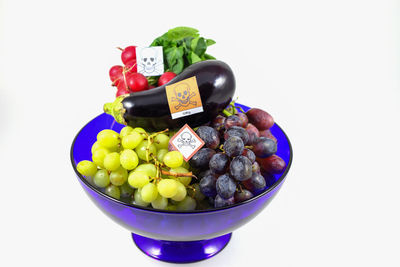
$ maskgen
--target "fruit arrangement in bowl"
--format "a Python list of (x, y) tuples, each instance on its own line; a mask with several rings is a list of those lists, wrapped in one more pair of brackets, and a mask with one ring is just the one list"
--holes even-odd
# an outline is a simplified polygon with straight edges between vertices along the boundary
[[(151, 45), (163, 46), (164, 73), (157, 77), (144, 75), (135, 71), (148, 71), (145, 65), (137, 69), (136, 62), (152, 62), (152, 60), (140, 58), (137, 51), (144, 51), (131, 46), (124, 49), (121, 56), (124, 66), (110, 68), (110, 79), (118, 89), (115, 100), (104, 105), (104, 113), (92, 120), (77, 134), (71, 148), (71, 160), (80, 182), (86, 192), (98, 207), (111, 218), (132, 232), (136, 245), (148, 255), (161, 260), (172, 262), (189, 262), (205, 259), (218, 253), (229, 241), (232, 231), (255, 217), (273, 198), (282, 184), (291, 165), (292, 155), (291, 145), (288, 138), (269, 113), (259, 108), (252, 108), (232, 102), (235, 91), (235, 78), (229, 66), (205, 53), (205, 47), (216, 42), (199, 36), (197, 30), (185, 27), (178, 27), (157, 38)], [(139, 76), (145, 86), (135, 87), (139, 82), (127, 82)]]

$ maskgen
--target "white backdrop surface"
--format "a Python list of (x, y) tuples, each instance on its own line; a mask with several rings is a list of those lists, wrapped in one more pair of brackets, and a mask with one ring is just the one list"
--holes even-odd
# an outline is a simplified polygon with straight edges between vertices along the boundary
[(398, 167), (400, 146), (399, 27), (399, 1), (341, 1), (202, 1), (192, 2), (170, 1), (34, 1), (2, 0), (0, 4), (0, 160), (1, 174), (0, 205), (0, 245), (2, 266), (172, 266), (147, 257), (135, 247), (128, 232), (102, 214), (89, 200), (77, 181), (69, 160), (70, 145), (76, 132), (87, 122), (102, 111), (102, 105), (114, 97), (115, 89), (110, 86), (108, 71), (112, 65), (120, 64), (120, 53), (115, 47), (133, 45), (146, 46), (156, 37), (173, 27), (183, 25), (198, 28), (203, 36), (216, 40), (209, 53), (228, 63), (236, 73), (238, 102), (267, 110), (284, 129), (292, 141), (294, 153), (293, 165), (286, 182), (275, 199), (258, 217), (235, 232), (229, 245), (217, 257), (191, 266), (399, 266), (400, 232), (399, 228), (400, 178)]

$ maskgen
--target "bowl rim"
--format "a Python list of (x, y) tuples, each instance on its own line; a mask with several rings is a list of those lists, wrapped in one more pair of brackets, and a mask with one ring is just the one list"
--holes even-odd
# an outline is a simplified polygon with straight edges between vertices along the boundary
[(216, 212), (231, 209), (243, 205), (245, 205), (257, 199), (262, 197), (275, 189), (279, 185), (281, 184), (286, 177), (290, 169), (292, 162), (293, 157), (293, 153), (292, 146), (290, 140), (287, 135), (279, 125), (275, 121), (275, 124), (282, 132), (287, 140), (289, 146), (290, 156), (289, 161), (286, 166), (286, 168), (279, 179), (271, 186), (266, 190), (259, 194), (249, 199), (242, 202), (236, 203), (232, 205), (216, 208), (202, 210), (186, 211), (177, 211), (165, 210), (157, 209), (149, 207), (145, 207), (134, 204), (127, 203), (109, 196), (102, 192), (92, 185), (77, 171), (77, 167), (73, 155), (73, 151), (76, 139), (84, 128), (90, 123), (97, 118), (105, 114), (106, 113), (102, 113), (91, 120), (84, 125), (75, 136), (70, 149), (70, 157), (72, 166), (76, 174), (83, 183), (93, 191), (105, 198), (106, 198), (121, 205), (146, 211), (154, 212), (158, 212), (172, 214), (188, 214), (201, 213)]

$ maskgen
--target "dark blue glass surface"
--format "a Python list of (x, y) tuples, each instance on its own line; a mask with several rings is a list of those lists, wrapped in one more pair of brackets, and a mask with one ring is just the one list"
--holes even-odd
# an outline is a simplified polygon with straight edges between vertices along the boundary
[[(104, 129), (112, 129), (118, 132), (124, 126), (115, 122), (112, 116), (103, 113), (88, 123), (77, 135), (71, 147), (71, 160), (79, 181), (85, 191), (94, 203), (99, 208), (110, 218), (134, 234), (133, 238), (138, 247), (148, 255), (161, 260), (172, 262), (190, 262), (205, 259), (218, 253), (229, 241), (231, 232), (248, 222), (261, 212), (270, 202), (279, 190), (290, 168), (292, 157), (292, 150), (289, 140), (280, 127), (275, 124), (271, 129), (271, 133), (278, 139), (278, 150), (276, 154), (283, 158), (287, 164), (285, 172), (280, 175), (275, 175), (275, 182), (262, 193), (247, 201), (223, 208), (187, 212), (155, 210), (125, 203), (110, 197), (98, 190), (76, 171), (76, 164), (82, 160), (91, 160), (91, 147), (96, 140), (97, 133)], [(248, 107), (238, 104), (246, 111)]]

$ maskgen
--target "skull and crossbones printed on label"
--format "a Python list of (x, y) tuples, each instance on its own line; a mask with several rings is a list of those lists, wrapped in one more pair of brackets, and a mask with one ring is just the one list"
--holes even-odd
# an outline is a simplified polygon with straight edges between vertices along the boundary
[(173, 147), (176, 150), (182, 153), (183, 157), (184, 157), (185, 161), (187, 161), (204, 145), (204, 141), (191, 129), (189, 125), (185, 124), (170, 140), (170, 143)]
[(203, 109), (200, 95), (195, 76), (192, 77), (173, 84), (166, 86), (166, 92), (171, 113), (172, 118), (174, 119), (185, 116), (191, 115), (196, 113), (203, 112)]
[(154, 47), (136, 47), (137, 70), (137, 72), (142, 74), (145, 76), (159, 76), (164, 73), (163, 52), (163, 46), (156, 46)]

